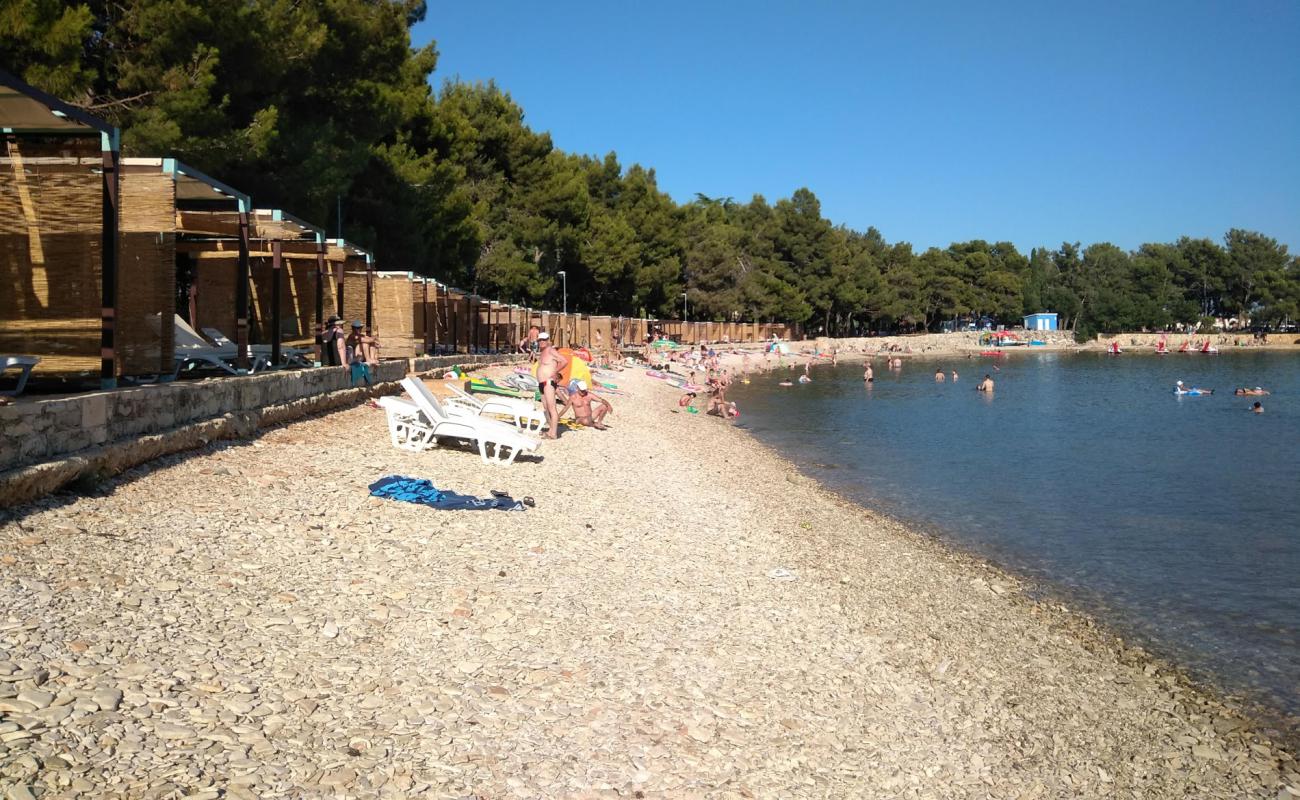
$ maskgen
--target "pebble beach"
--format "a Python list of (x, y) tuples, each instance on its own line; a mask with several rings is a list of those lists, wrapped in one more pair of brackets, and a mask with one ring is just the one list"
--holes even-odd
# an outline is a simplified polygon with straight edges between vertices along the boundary
[[(620, 388), (608, 431), (572, 430), (510, 467), (484, 466), (471, 448), (451, 445), (416, 454), (391, 447), (383, 410), (362, 406), (273, 429), (258, 437), (155, 461), (81, 494), (62, 493), (0, 515), (0, 795), (6, 798), (975, 798), (1300, 798), (1300, 765), (1242, 715), (1054, 601), (1039, 599), (1014, 577), (840, 498), (722, 419), (677, 410), (678, 392), (630, 367), (610, 377)], [(482, 496), (495, 489), (536, 501), (526, 512), (445, 511), (368, 496), (367, 485), (392, 474), (430, 479), (437, 487)]]

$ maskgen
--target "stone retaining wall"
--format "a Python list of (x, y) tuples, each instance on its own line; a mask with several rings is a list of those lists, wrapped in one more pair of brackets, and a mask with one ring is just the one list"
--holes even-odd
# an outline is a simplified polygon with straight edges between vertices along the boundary
[[(350, 387), (347, 367), (325, 367), (245, 376), (178, 382), (44, 399), (25, 398), (19, 403), (0, 407), (0, 508), (28, 501), (86, 475), (106, 476), (159, 456), (197, 447), (217, 439), (250, 437), (257, 429), (365, 401), (367, 392)], [(409, 373), (435, 372), (455, 365), (472, 366), (515, 361), (522, 356), (466, 355), (383, 361), (372, 374), (380, 393), (400, 392), (398, 382)]]

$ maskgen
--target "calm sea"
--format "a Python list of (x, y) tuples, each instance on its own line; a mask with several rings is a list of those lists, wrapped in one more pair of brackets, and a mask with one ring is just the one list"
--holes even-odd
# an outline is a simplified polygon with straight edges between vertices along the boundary
[[(1200, 678), (1278, 710), (1294, 727), (1300, 716), (1300, 354), (1229, 353), (1218, 356), (1017, 353), (992, 367), (992, 359), (918, 359), (891, 373), (878, 358), (874, 386), (865, 388), (860, 365), (813, 367), (813, 383), (782, 388), (770, 373), (731, 393), (743, 412), (741, 424), (825, 484), (872, 508), (917, 524), (950, 542), (1018, 572), (1077, 603)], [(1174, 397), (1170, 391), (1176, 380), (1217, 390), (1211, 397)], [(1233, 397), (1233, 387), (1261, 385), (1273, 392), (1266, 398)], [(935, 366), (960, 372), (959, 382), (934, 383)], [(986, 371), (997, 381), (993, 397), (974, 391)], [(1256, 398), (1266, 406), (1262, 416), (1248, 411)]]

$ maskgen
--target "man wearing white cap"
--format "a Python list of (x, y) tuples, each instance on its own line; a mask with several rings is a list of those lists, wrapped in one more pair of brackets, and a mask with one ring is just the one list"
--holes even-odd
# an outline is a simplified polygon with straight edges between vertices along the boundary
[[(580, 423), (601, 430), (607, 429), (602, 423), (605, 416), (613, 411), (612, 405), (604, 398), (590, 393), (586, 381), (578, 380), (576, 384), (576, 391), (570, 394), (568, 400), (575, 420)], [(599, 405), (593, 409), (593, 403)]]
[(553, 347), (548, 332), (543, 331), (538, 334), (537, 341), (540, 350), (536, 375), (543, 398), (543, 406), (550, 428), (543, 438), (554, 439), (558, 438), (559, 415), (556, 404), (556, 390), (560, 376), (569, 365), (570, 360)]

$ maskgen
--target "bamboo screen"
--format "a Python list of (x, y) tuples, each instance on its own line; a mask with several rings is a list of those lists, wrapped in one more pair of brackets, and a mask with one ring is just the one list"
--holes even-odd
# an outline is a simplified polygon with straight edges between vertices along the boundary
[(233, 342), (236, 336), (236, 287), (238, 276), (238, 255), (231, 254), (227, 257), (208, 257), (197, 259), (194, 274), (195, 305), (197, 322), (193, 327), (201, 332), (202, 328), (214, 328), (220, 331)]
[(175, 183), (167, 174), (125, 173), (121, 176), (119, 261), (115, 348), (118, 372), (123, 376), (171, 373), (173, 362), (174, 340), (173, 316), (176, 309), (176, 282)]
[[(316, 318), (316, 298), (317, 294), (316, 261), (314, 256), (285, 259), (285, 287), (282, 296), (285, 306), (282, 311), (282, 342), (301, 347), (309, 347), (314, 344), (316, 331), (322, 321)], [(328, 294), (323, 307), (329, 307)]]
[(90, 170), (98, 165), (98, 159), (84, 159), (31, 149), (22, 151), (10, 141), (0, 168), (0, 353), (38, 355), (42, 360), (35, 370), (36, 375), (94, 374), (100, 371), (101, 258), (102, 238), (102, 178)]
[[(292, 258), (283, 255), (280, 294), (280, 313), (281, 343), (293, 346), (308, 347), (314, 344), (318, 322), (315, 318), (316, 298), (316, 256)], [(250, 260), (252, 318), (250, 324), (250, 341), (259, 344), (271, 344), (273, 328), (272, 307), (274, 270), (272, 258), (258, 257)], [(330, 291), (330, 282), (328, 276), (323, 313), (329, 316), (336, 299)]]
[[(433, 326), (426, 326), (426, 316), (427, 312), (424, 300), (426, 289), (425, 285), (419, 281), (412, 281), (410, 285), (410, 301), (412, 317), (412, 338), (418, 353), (423, 353), (427, 329)], [(432, 303), (432, 297), (430, 293), (430, 303)], [(433, 315), (427, 314), (430, 319)], [(428, 341), (432, 341), (430, 336)]]
[(386, 358), (411, 358), (417, 354), (415, 335), (414, 307), (411, 301), (413, 287), (420, 288), (406, 275), (379, 275), (375, 277), (373, 305), (375, 328), (375, 335), (380, 338), (381, 355)]
[(349, 271), (344, 272), (344, 309), (341, 315), (345, 320), (345, 328), (350, 328), (353, 321), (360, 321), (364, 325), (366, 321), (367, 272)]

